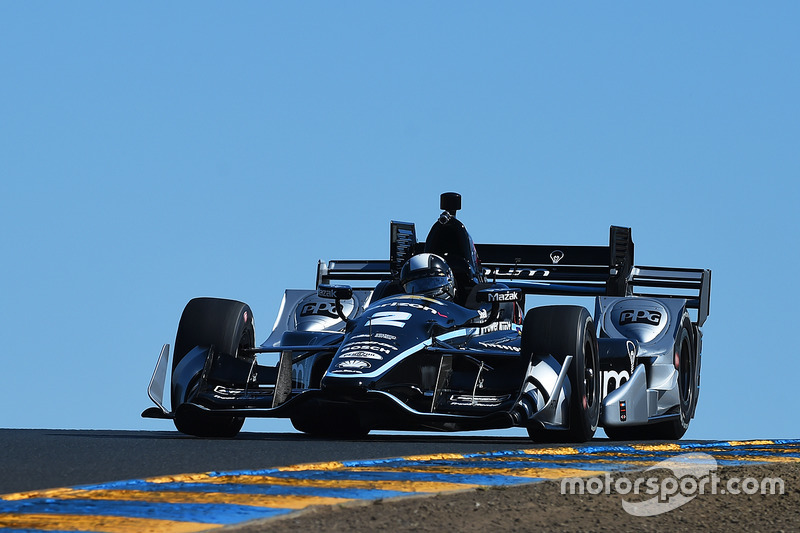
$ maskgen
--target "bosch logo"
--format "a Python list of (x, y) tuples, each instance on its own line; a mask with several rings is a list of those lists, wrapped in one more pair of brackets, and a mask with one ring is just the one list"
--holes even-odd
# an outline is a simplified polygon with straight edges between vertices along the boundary
[(350, 343), (342, 347), (342, 351), (359, 351), (364, 350), (383, 353), (389, 355), (393, 349), (394, 350), (398, 349), (393, 346), (384, 343), (372, 342), (365, 342), (361, 343)]
[(662, 315), (659, 311), (643, 310), (626, 310), (621, 312), (619, 322), (620, 325), (624, 325), (638, 323), (642, 323), (656, 326), (660, 324)]

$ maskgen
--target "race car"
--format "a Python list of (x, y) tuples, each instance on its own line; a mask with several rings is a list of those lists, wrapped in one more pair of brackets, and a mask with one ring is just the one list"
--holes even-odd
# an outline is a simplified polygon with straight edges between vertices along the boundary
[[(163, 346), (147, 392), (156, 406), (143, 411), (142, 417), (171, 419), (179, 432), (200, 437), (234, 437), (247, 417), (288, 417), (298, 431), (317, 436), (363, 437), (373, 430), (454, 431), (525, 427), (533, 441), (575, 443), (589, 441), (600, 426), (611, 439), (680, 439), (693, 418), (699, 395), (703, 325), (709, 314), (711, 270), (634, 266), (631, 228), (611, 226), (608, 246), (566, 246), (475, 244), (456, 214), (462, 207), (459, 193), (444, 193), (439, 200), (442, 212), (423, 241), (418, 241), (414, 223), (391, 221), (389, 260), (320, 260), (314, 290), (286, 290), (273, 328), (267, 339), (257, 346), (252, 309), (243, 302), (214, 298), (195, 298), (186, 305), (178, 326), (171, 363), (169, 344)], [(535, 305), (544, 296), (593, 297), (594, 314), (582, 305)], [(164, 393), (168, 377), (172, 409), (165, 408)]]

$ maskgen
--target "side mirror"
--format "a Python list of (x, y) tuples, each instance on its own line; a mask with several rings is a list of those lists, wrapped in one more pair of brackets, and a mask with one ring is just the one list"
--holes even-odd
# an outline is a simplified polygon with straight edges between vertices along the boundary
[(340, 300), (348, 300), (353, 298), (353, 291), (352, 287), (344, 285), (337, 285), (319, 284), (317, 291), (317, 295), (321, 298)]
[(353, 291), (352, 287), (344, 285), (336, 285), (320, 284), (317, 289), (317, 293), (318, 297), (328, 299), (335, 299), (335, 308), (340, 319), (347, 324), (348, 320), (344, 313), (341, 303), (341, 300), (348, 300), (353, 298)]

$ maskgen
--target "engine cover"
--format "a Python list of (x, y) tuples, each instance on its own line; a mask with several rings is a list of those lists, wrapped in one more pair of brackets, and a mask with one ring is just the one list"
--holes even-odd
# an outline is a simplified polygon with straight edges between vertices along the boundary
[(603, 329), (613, 337), (618, 336), (638, 341), (642, 343), (649, 343), (656, 339), (665, 329), (670, 320), (667, 308), (656, 300), (647, 298), (623, 298), (613, 304), (611, 308), (604, 314)]

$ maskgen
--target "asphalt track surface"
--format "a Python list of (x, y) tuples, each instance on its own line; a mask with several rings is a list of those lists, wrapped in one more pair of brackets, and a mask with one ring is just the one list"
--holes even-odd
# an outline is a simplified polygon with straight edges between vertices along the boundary
[(534, 446), (530, 439), (517, 437), (466, 437), (446, 435), (374, 435), (358, 440), (326, 440), (310, 438), (298, 433), (240, 433), (235, 439), (201, 439), (185, 436), (177, 432), (57, 430), (29, 429), (0, 429), (0, 494), (185, 473), (249, 470), (313, 462), (361, 459), (375, 459), (402, 456), (441, 453), (470, 453), (488, 451), (510, 450)]

